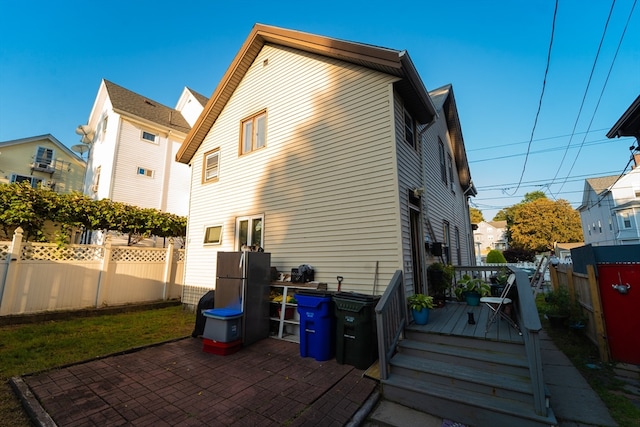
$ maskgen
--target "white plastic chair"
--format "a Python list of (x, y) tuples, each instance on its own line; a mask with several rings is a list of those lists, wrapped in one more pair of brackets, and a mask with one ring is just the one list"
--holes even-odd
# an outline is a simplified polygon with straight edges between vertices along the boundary
[(515, 281), (516, 276), (513, 272), (508, 278), (507, 283), (500, 296), (501, 297), (481, 297), (480, 302), (485, 304), (489, 307), (491, 311), (489, 314), (485, 330), (485, 336), (494, 322), (500, 317), (506, 320), (513, 328), (517, 330), (520, 335), (523, 335), (519, 327), (512, 319), (512, 318), (503, 311), (503, 306), (512, 305), (512, 300), (507, 297)]

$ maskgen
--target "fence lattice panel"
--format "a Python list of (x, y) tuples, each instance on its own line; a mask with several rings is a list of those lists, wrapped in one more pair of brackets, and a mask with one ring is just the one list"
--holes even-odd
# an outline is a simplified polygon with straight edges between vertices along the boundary
[(29, 243), (21, 247), (21, 260), (65, 261), (94, 261), (103, 259), (104, 248), (102, 246), (88, 245), (79, 245), (59, 246), (55, 244), (35, 243)]

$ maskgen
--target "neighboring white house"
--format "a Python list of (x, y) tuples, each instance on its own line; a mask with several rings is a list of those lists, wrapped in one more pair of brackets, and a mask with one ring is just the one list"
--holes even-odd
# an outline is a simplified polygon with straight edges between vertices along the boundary
[(634, 137), (636, 141), (631, 143), (631, 158), (629, 162), (633, 162), (632, 170), (622, 176), (612, 176), (587, 179), (584, 188), (582, 204), (578, 209), (580, 213), (585, 244), (591, 244), (595, 246), (640, 244), (640, 168), (638, 168), (640, 160), (640, 111), (640, 96), (638, 96), (618, 120), (607, 134), (608, 138)]
[(89, 147), (84, 192), (96, 199), (105, 198), (145, 208), (152, 208), (184, 216), (188, 210), (190, 172), (188, 166), (175, 161), (175, 156), (182, 142), (206, 103), (206, 98), (187, 88), (183, 90), (175, 110), (106, 80), (102, 80), (87, 125), (78, 126), (77, 133), (83, 136), (81, 140)]
[(215, 287), (217, 251), (239, 251), (243, 245), (258, 245), (271, 254), (272, 266), (283, 272), (307, 263), (315, 268), (315, 279), (336, 290), (338, 276), (344, 276), (342, 290), (381, 294), (397, 269), (403, 270), (407, 292), (426, 288), (425, 264), (433, 247), (443, 248), (444, 258), (457, 265), (474, 263), (472, 231), (468, 212), (468, 197), (475, 196), (451, 85), (428, 94), (406, 51), (399, 51), (268, 26), (255, 25), (178, 152), (177, 160), (192, 166), (183, 303), (195, 304), (205, 289)]
[(485, 257), (489, 251), (495, 249), (502, 251), (506, 250), (508, 247), (507, 243), (506, 230), (507, 221), (482, 221), (477, 224), (477, 228), (473, 233), (475, 243), (477, 247), (476, 249), (479, 254)]
[(590, 244), (594, 246), (640, 244), (640, 168), (636, 167), (628, 173), (622, 176), (611, 176), (586, 179), (585, 183), (582, 204), (578, 209), (580, 213), (585, 244)]

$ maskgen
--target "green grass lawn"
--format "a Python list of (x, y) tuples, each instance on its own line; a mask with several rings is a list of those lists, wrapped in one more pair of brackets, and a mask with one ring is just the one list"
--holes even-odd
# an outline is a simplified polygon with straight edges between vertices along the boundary
[(2, 384), (0, 388), (0, 426), (30, 426), (29, 420), (7, 382), (12, 376), (19, 376), (94, 358), (142, 346), (190, 335), (195, 323), (195, 314), (185, 310), (180, 306), (117, 314), (106, 314), (98, 316), (56, 321), (0, 327), (0, 380)]

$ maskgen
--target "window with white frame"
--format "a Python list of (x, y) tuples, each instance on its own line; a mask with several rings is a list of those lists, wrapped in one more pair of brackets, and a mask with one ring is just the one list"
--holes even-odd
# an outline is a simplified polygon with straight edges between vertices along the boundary
[(18, 183), (27, 182), (33, 188), (37, 188), (39, 184), (43, 182), (44, 181), (40, 178), (29, 176), (17, 174), (12, 174), (10, 180), (11, 183)]
[(239, 217), (236, 221), (236, 240), (237, 250), (242, 250), (243, 246), (263, 247), (264, 227), (263, 229), (264, 215), (257, 215), (255, 216)]
[(447, 179), (447, 170), (446, 165), (445, 154), (444, 145), (441, 139), (439, 139), (439, 156), (440, 166), (441, 178), (444, 184), (446, 185), (448, 184)]
[(454, 183), (453, 166), (453, 162), (452, 158), (450, 154), (447, 154), (447, 158), (448, 162), (447, 164), (449, 181), (451, 190), (454, 191)]
[(222, 234), (222, 225), (216, 225), (210, 226), (205, 227), (204, 239), (203, 243), (206, 245), (211, 245), (215, 244), (217, 245), (221, 244)]
[(407, 144), (415, 149), (417, 148), (416, 135), (416, 127), (415, 122), (412, 116), (404, 109), (404, 139)]
[(266, 120), (266, 110), (265, 110), (243, 120), (242, 119), (241, 126), (240, 154), (245, 154), (257, 150), (266, 146), (266, 131), (267, 127)]
[(156, 144), (158, 143), (157, 139), (158, 139), (157, 135), (146, 131), (142, 131), (141, 135), (141, 139), (145, 141), (150, 142)]
[(94, 173), (93, 182), (91, 187), (91, 191), (95, 193), (98, 191), (100, 179), (101, 170), (101, 166), (97, 166)]
[(620, 216), (622, 221), (622, 227), (626, 229), (628, 229), (632, 228), (631, 215), (631, 210), (628, 210), (620, 212)]
[(137, 174), (141, 176), (145, 176), (151, 178), (153, 178), (154, 174), (154, 170), (153, 170), (146, 168), (141, 167), (137, 167)]
[(220, 155), (219, 149), (215, 149), (206, 153), (203, 158), (203, 174), (202, 181), (203, 183), (215, 181), (218, 179), (219, 163)]

